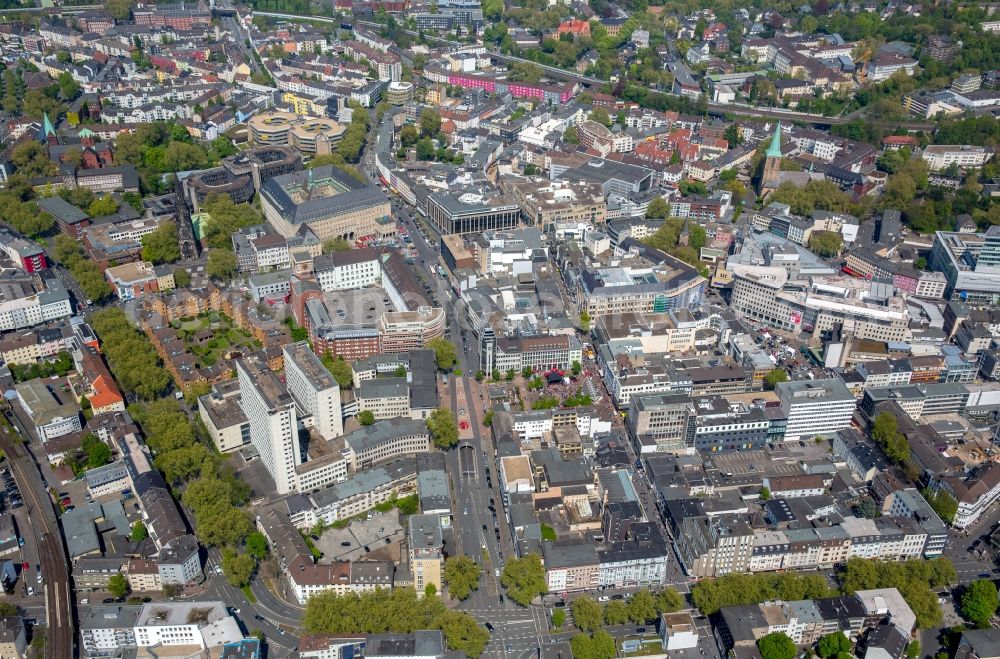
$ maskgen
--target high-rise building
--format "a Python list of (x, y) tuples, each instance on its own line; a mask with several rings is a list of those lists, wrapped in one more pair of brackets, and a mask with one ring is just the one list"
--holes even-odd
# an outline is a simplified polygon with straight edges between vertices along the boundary
[(283, 494), (296, 490), (296, 466), (301, 463), (301, 451), (298, 437), (296, 408), (292, 397), (277, 375), (268, 368), (266, 359), (259, 353), (254, 353), (236, 360), (236, 368), (241, 391), (241, 406), (249, 422), (251, 442), (257, 450), (262, 461), (274, 479), (277, 493)]
[(295, 403), (297, 413), (302, 417), (311, 416), (313, 425), (323, 438), (330, 439), (343, 435), (343, 429), (340, 390), (339, 385), (305, 341), (283, 346), (286, 385)]
[(983, 235), (984, 240), (979, 257), (976, 263), (976, 272), (982, 272), (986, 268), (1000, 268), (1000, 226), (994, 225), (988, 228)]

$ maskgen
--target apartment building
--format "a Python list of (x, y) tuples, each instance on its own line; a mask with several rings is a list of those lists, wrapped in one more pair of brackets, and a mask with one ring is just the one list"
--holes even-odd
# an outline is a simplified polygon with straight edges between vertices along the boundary
[(927, 162), (929, 170), (937, 172), (955, 166), (961, 169), (979, 168), (993, 156), (993, 151), (982, 146), (962, 145), (928, 145), (921, 154), (923, 159)]

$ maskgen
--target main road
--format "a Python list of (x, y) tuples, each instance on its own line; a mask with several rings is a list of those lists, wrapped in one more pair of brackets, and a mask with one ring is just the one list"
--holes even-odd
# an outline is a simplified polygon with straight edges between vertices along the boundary
[(21, 440), (29, 441), (32, 436), (28, 428), (22, 426), (16, 415), (10, 414), (8, 405), (3, 411), (6, 421), (0, 424), (0, 446), (7, 457), (12, 473), (24, 499), (31, 525), (31, 533), (37, 548), (44, 582), (46, 613), (46, 635), (45, 656), (51, 659), (71, 659), (74, 655), (74, 628), (72, 604), (73, 600), (66, 555), (62, 540), (62, 536), (50, 498), (34, 458)]

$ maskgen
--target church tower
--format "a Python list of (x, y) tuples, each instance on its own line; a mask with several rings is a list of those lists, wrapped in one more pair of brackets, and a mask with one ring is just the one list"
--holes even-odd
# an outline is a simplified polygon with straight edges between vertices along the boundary
[(760, 181), (759, 192), (762, 197), (778, 187), (781, 169), (781, 161), (782, 157), (781, 146), (781, 124), (779, 120), (777, 125), (770, 144), (765, 154), (764, 166)]
[(59, 145), (59, 140), (53, 125), (46, 112), (43, 115), (43, 125), (39, 136), (41, 141), (46, 143), (51, 146)]

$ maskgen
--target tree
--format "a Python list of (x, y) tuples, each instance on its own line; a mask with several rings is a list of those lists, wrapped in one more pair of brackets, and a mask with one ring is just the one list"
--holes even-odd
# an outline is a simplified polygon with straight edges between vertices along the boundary
[(441, 119), (438, 111), (430, 107), (425, 107), (421, 112), (418, 122), (421, 135), (428, 137), (433, 137), (440, 131), (441, 125)]
[(81, 450), (86, 454), (87, 458), (86, 467), (93, 468), (103, 466), (111, 462), (112, 452), (110, 448), (107, 444), (91, 433), (87, 433), (81, 441)]
[(544, 567), (538, 554), (530, 553), (521, 558), (509, 560), (505, 566), (501, 575), (501, 583), (506, 590), (507, 596), (519, 605), (527, 607), (536, 596), (543, 594), (547, 591)]
[(996, 612), (1000, 602), (996, 585), (990, 579), (980, 579), (970, 583), (962, 595), (960, 602), (960, 611), (962, 616), (974, 623), (979, 628), (988, 628), (990, 624), (990, 619)]
[(577, 145), (580, 143), (576, 126), (569, 126), (564, 130), (562, 138), (564, 142), (568, 144)]
[(324, 364), (337, 382), (341, 389), (350, 389), (353, 384), (353, 371), (349, 363), (347, 363), (341, 355), (335, 360), (328, 358), (324, 359)]
[(215, 279), (222, 281), (228, 281), (234, 276), (237, 270), (237, 259), (235, 253), (229, 250), (218, 248), (214, 248), (209, 251), (205, 269), (206, 274)]
[(254, 531), (247, 536), (245, 548), (248, 554), (258, 561), (263, 560), (268, 555), (268, 544), (266, 536), (262, 533), (258, 531)]
[(478, 589), (481, 572), (480, 566), (467, 556), (451, 556), (444, 562), (443, 577), (451, 597), (460, 600), (468, 599), (472, 592)]
[(921, 493), (928, 503), (941, 519), (950, 524), (954, 523), (955, 517), (958, 510), (958, 503), (954, 496), (942, 489), (936, 490), (932, 490), (928, 488), (924, 488)]
[(632, 595), (633, 596), (628, 600), (627, 607), (630, 620), (637, 624), (643, 624), (657, 617), (657, 611), (655, 601), (653, 595), (647, 590), (642, 590)]
[(574, 659), (613, 659), (617, 654), (617, 647), (614, 638), (602, 630), (590, 636), (582, 633), (572, 637), (570, 644)]
[(663, 197), (657, 196), (650, 202), (645, 215), (646, 219), (666, 219), (669, 215), (669, 204)]
[(6, 617), (18, 615), (18, 608), (14, 605), (8, 602), (0, 602), (0, 617)]
[(125, 597), (129, 591), (129, 586), (126, 577), (120, 573), (110, 576), (108, 583), (108, 592), (117, 599)]
[(889, 459), (897, 463), (903, 463), (909, 458), (910, 452), (908, 443), (904, 435), (898, 431), (896, 418), (888, 412), (883, 412), (877, 416), (872, 428), (872, 437), (880, 446)]
[(628, 609), (624, 601), (618, 600), (612, 600), (605, 605), (603, 613), (605, 625), (615, 625), (624, 624), (629, 621)]
[(370, 410), (361, 410), (358, 416), (358, 422), (363, 426), (368, 426), (372, 425), (375, 421), (374, 413)]
[[(210, 220), (205, 228), (205, 239), (210, 248), (222, 248), (228, 250), (232, 249), (231, 235), (241, 228), (262, 223), (263, 217), (260, 211), (251, 204), (235, 204), (228, 195), (212, 192), (207, 195), (202, 205), (203, 211), (210, 216)], [(118, 138), (119, 145), (122, 138)]]
[(417, 128), (411, 124), (407, 124), (400, 129), (399, 138), (400, 142), (403, 147), (408, 147), (413, 145), (419, 140), (419, 134)]
[(435, 446), (441, 449), (448, 449), (453, 447), (458, 444), (458, 429), (453, 415), (450, 409), (440, 408), (431, 413), (427, 420), (427, 426), (432, 440)]
[(854, 507), (854, 511), (857, 516), (870, 519), (875, 519), (881, 516), (881, 511), (875, 501), (866, 496), (859, 501)]
[(457, 351), (454, 345), (446, 339), (442, 337), (437, 337), (427, 342), (427, 348), (434, 350), (436, 363), (438, 368), (443, 371), (449, 371), (455, 363), (457, 358)]
[(345, 239), (341, 237), (337, 237), (323, 242), (322, 247), (323, 254), (334, 252), (341, 252), (351, 250), (351, 244)]
[(820, 657), (827, 658), (834, 657), (842, 653), (849, 653), (852, 649), (852, 644), (848, 637), (841, 632), (834, 632), (820, 638), (818, 642), (817, 651)]
[(174, 269), (173, 273), (175, 285), (179, 288), (190, 286), (191, 277), (190, 273), (184, 268), (181, 267)]
[(571, 371), (574, 376), (579, 376), (582, 371), (582, 364), (578, 360), (574, 360), (571, 365)]
[(589, 312), (585, 309), (580, 311), (579, 317), (580, 327), (581, 331), (585, 334), (589, 333), (590, 327), (591, 318)]
[(228, 582), (235, 587), (241, 587), (247, 585), (250, 581), (256, 568), (256, 562), (254, 558), (246, 553), (239, 553), (228, 547), (223, 550), (221, 564), (223, 572)]
[(105, 5), (106, 10), (111, 13), (113, 17), (119, 20), (123, 20), (129, 18), (131, 7), (131, 0), (106, 0)]
[(833, 257), (839, 254), (843, 244), (843, 240), (840, 232), (816, 230), (812, 232), (809, 239), (809, 248), (820, 256)]
[(552, 611), (551, 618), (551, 623), (554, 628), (558, 628), (562, 627), (565, 622), (566, 615), (564, 608), (557, 608)]
[(195, 512), (197, 537), (207, 546), (240, 545), (253, 530), (253, 525), (246, 513), (233, 507), (228, 501), (219, 501), (203, 507)]
[(773, 632), (761, 638), (757, 642), (757, 647), (763, 659), (794, 659), (797, 653), (794, 642), (785, 634), (781, 632)]
[(152, 232), (142, 238), (142, 260), (151, 261), (156, 265), (173, 262), (180, 258), (180, 249), (175, 222), (165, 222)]
[(920, 655), (921, 646), (919, 640), (915, 639), (908, 644), (906, 652), (907, 659), (918, 659)]
[(133, 524), (130, 539), (134, 542), (139, 542), (149, 537), (148, 530), (142, 521), (138, 521)]
[(580, 597), (572, 600), (571, 609), (575, 626), (582, 631), (589, 632), (595, 631), (601, 627), (603, 620), (603, 614), (601, 605), (589, 597)]
[(590, 113), (588, 118), (591, 120), (608, 127), (612, 126), (612, 121), (607, 110), (601, 107), (595, 107)]
[(29, 178), (52, 175), (55, 171), (55, 167), (49, 159), (46, 148), (34, 139), (19, 144), (11, 150), (11, 160), (17, 169), (17, 172)]
[(683, 596), (677, 590), (668, 587), (658, 592), (655, 598), (657, 611), (661, 613), (672, 613), (680, 610), (686, 605)]
[(110, 195), (106, 195), (93, 201), (88, 207), (87, 212), (91, 217), (95, 217), (111, 215), (117, 212), (118, 208), (118, 202)]
[(700, 250), (707, 242), (707, 234), (704, 228), (697, 224), (693, 224), (689, 227), (688, 234), (688, 246), (695, 250)]
[(777, 384), (784, 382), (788, 380), (788, 374), (783, 368), (777, 368), (770, 371), (765, 377), (765, 385), (767, 389), (771, 390), (775, 389)]

